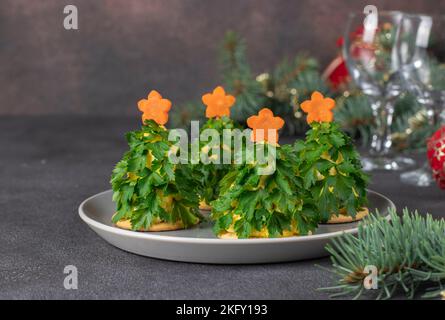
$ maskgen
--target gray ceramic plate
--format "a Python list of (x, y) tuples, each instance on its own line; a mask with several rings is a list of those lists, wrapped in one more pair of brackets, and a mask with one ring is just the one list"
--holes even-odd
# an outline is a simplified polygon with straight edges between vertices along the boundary
[[(210, 223), (204, 223), (191, 229), (185, 230), (162, 232), (137, 232), (119, 229), (110, 222), (116, 207), (112, 201), (112, 191), (108, 190), (93, 196), (85, 200), (79, 207), (79, 215), (97, 234), (111, 244), (123, 250), (145, 256), (163, 259), (179, 261), (204, 263), (229, 264), (268, 263), (300, 260), (326, 256), (325, 246), (332, 238), (340, 235), (344, 232), (349, 233), (357, 233), (357, 222), (332, 225), (320, 225), (314, 235), (284, 238), (224, 240), (216, 238), (212, 232)], [(376, 209), (384, 216), (388, 216), (388, 207), (395, 207), (392, 201), (380, 194), (372, 191), (368, 191), (369, 208), (372, 213)]]

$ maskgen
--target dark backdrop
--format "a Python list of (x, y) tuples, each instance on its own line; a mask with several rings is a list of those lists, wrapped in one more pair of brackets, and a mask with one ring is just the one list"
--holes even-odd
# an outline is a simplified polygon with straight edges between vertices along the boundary
[[(342, 34), (348, 11), (362, 11), (365, 4), (376, 4), (379, 10), (397, 9), (413, 12), (445, 12), (445, 1), (412, 0), (374, 1), (319, 0), (309, 1), (275, 0), (108, 0), (68, 0), (64, 1), (48, 0), (0, 0), (0, 114), (41, 114), (64, 113), (107, 114), (136, 113), (135, 102), (146, 94), (149, 89), (156, 88), (175, 103), (195, 99), (218, 84), (217, 49), (227, 29), (234, 29), (247, 39), (250, 58), (254, 72), (261, 72), (276, 63), (285, 55), (291, 56), (302, 49), (319, 58), (323, 66), (336, 55), (335, 41)], [(68, 4), (75, 4), (79, 11), (79, 31), (67, 31), (62, 27), (63, 7)]]

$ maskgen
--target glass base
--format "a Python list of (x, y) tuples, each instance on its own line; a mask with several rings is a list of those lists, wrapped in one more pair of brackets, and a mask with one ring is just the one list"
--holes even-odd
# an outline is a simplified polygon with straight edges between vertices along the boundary
[(406, 170), (416, 165), (415, 161), (411, 158), (399, 156), (395, 157), (376, 157), (364, 156), (361, 160), (364, 171), (371, 171), (380, 170), (393, 171)]
[(434, 179), (433, 179), (431, 171), (427, 168), (423, 167), (418, 169), (401, 174), (400, 178), (403, 183), (416, 186), (422, 187), (426, 187), (430, 186), (435, 183)]

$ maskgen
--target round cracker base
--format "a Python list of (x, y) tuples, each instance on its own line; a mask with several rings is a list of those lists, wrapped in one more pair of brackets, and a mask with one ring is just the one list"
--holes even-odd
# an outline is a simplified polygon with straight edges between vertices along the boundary
[(149, 228), (141, 228), (137, 230), (133, 230), (131, 226), (131, 221), (127, 219), (128, 220), (121, 220), (116, 223), (115, 224), (116, 227), (127, 230), (145, 232), (171, 231), (177, 230), (184, 229), (184, 227), (181, 221), (179, 221), (175, 223), (161, 222), (152, 224)]
[(336, 215), (331, 216), (331, 218), (325, 223), (329, 224), (333, 224), (346, 223), (359, 221), (369, 214), (369, 212), (368, 208), (363, 208), (358, 212), (357, 211), (356, 217), (354, 218), (350, 217), (352, 216), (342, 214)]
[[(220, 239), (239, 239), (236, 233), (234, 232), (229, 232), (225, 231), (227, 232), (222, 233), (217, 236)], [(295, 233), (288, 232), (281, 236), (281, 238), (290, 237), (298, 237), (299, 235)], [(256, 236), (258, 237), (253, 236), (248, 239), (255, 239), (270, 238), (268, 237), (264, 237)], [(311, 233), (313, 232), (309, 232), (309, 235), (313, 234)]]
[(237, 237), (236, 233), (228, 232), (224, 232), (226, 233), (219, 234), (218, 237), (220, 239), (238, 239), (238, 235)]
[(211, 211), (211, 206), (208, 205), (205, 201), (201, 201), (199, 204), (199, 208), (200, 210)]

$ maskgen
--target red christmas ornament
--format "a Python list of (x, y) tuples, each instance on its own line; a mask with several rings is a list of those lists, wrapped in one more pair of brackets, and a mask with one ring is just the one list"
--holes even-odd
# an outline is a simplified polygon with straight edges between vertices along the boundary
[(347, 69), (346, 64), (342, 56), (338, 55), (328, 66), (325, 70), (322, 75), (322, 79), (329, 83), (333, 90), (338, 90), (346, 86), (350, 82), (350, 77)]
[[(322, 75), (322, 79), (326, 81), (334, 91), (340, 91), (346, 89), (351, 79), (343, 56), (340, 52), (335, 59), (328, 65)], [(350, 34), (350, 38), (353, 44), (352, 49), (352, 55), (356, 56), (363, 55), (363, 53), (367, 53), (355, 43), (360, 42), (361, 36), (362, 38), (364, 28), (359, 26), (354, 32)], [(344, 37), (339, 37), (336, 42), (336, 45), (340, 50), (344, 44)]]
[(427, 155), (431, 168), (432, 168), (433, 176), (436, 181), (441, 189), (445, 189), (445, 127), (442, 127), (433, 134), (428, 141), (427, 148)]

